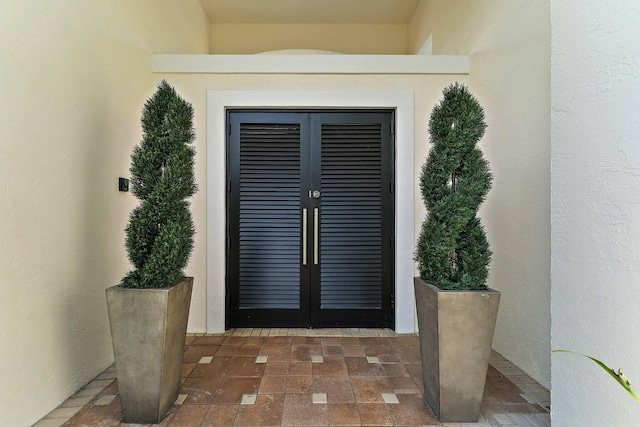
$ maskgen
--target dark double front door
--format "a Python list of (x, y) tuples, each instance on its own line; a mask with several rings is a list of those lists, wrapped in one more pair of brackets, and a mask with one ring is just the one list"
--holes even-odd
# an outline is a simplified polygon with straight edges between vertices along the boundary
[(283, 111), (267, 110), (230, 110), (227, 114), (227, 305), (227, 327), (393, 327), (393, 279), (394, 273), (393, 250), (394, 211), (393, 192), (393, 112), (386, 110)]

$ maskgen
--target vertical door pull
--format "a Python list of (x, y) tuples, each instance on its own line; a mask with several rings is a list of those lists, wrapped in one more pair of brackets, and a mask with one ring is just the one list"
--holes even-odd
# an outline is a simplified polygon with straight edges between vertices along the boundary
[(302, 263), (303, 265), (307, 265), (307, 210), (308, 209), (304, 208), (302, 214)]
[(318, 265), (318, 246), (319, 226), (319, 210), (318, 208), (314, 208), (314, 265)]

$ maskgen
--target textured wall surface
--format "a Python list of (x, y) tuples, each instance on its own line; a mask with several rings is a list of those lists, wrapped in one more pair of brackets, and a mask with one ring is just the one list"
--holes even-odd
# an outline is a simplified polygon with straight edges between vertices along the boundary
[[(537, 0), (486, 0), (469, 2), (464, 0), (425, 0), (420, 3), (410, 26), (410, 45), (413, 52), (419, 48), (432, 33), (434, 54), (470, 54), (472, 71), (468, 77), (469, 88), (485, 109), (487, 132), (479, 144), (489, 162), (494, 177), (493, 186), (479, 212), (486, 229), (493, 253), (488, 285), (502, 293), (493, 347), (543, 385), (549, 388), (551, 371), (550, 340), (551, 317), (550, 312), (550, 2)], [(416, 139), (416, 157), (424, 157), (429, 147), (428, 141)], [(416, 228), (424, 215), (418, 193), (416, 194)]]
[[(640, 344), (637, 327), (640, 302), (640, 139), (638, 132), (640, 105), (640, 5), (634, 0), (614, 2), (569, 0), (552, 2), (552, 250), (552, 345), (554, 349), (569, 349), (596, 357), (616, 369), (620, 366), (633, 383), (640, 380)], [(605, 373), (590, 361), (572, 355), (554, 354), (552, 378), (552, 417), (554, 426), (637, 426), (640, 419), (640, 406)]]
[(130, 150), (141, 139), (140, 112), (145, 100), (152, 94), (156, 81), (151, 71), (151, 52), (208, 53), (210, 29), (199, 2), (101, 0), (86, 2), (58, 2), (31, 0), (27, 2), (0, 2), (0, 125), (0, 288), (3, 292), (0, 302), (0, 426), (22, 427), (32, 425), (113, 362), (104, 288), (117, 284), (128, 268), (124, 244), (124, 230), (129, 212), (137, 202), (131, 193), (118, 193), (117, 177), (128, 176)]

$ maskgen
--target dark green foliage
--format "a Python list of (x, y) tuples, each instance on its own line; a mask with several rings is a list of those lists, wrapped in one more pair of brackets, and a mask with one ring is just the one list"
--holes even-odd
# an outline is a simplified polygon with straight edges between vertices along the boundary
[(161, 288), (175, 285), (184, 278), (183, 270), (187, 263), (193, 247), (194, 228), (188, 202), (184, 201), (197, 191), (194, 175), (194, 150), (191, 144), (195, 137), (192, 125), (193, 111), (192, 106), (181, 98), (170, 85), (162, 80), (153, 96), (145, 103), (141, 121), (144, 134), (141, 143), (135, 147), (132, 154), (131, 177), (132, 192), (142, 203), (132, 211), (126, 231), (125, 246), (134, 269), (123, 278), (122, 285), (131, 288)]
[(483, 109), (465, 86), (456, 83), (443, 90), (444, 99), (434, 108), (429, 121), (429, 132), (433, 146), (421, 171), (420, 184), (423, 200), (428, 212), (420, 233), (415, 256), (422, 279), (442, 289), (485, 289), (491, 253), (484, 229), (475, 214), (490, 188), (492, 179), (488, 164), (476, 144), (484, 134), (486, 126)]

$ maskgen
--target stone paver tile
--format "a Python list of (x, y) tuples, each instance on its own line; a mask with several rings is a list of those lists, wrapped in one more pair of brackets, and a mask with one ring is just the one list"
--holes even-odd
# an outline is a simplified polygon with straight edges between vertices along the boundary
[(237, 404), (241, 402), (243, 396), (247, 394), (256, 394), (259, 388), (261, 378), (250, 378), (230, 377), (226, 377), (220, 385), (215, 394), (213, 403), (222, 404)]
[(350, 379), (349, 377), (333, 376), (317, 376), (313, 378), (313, 393), (326, 393), (328, 397), (328, 403), (332, 404), (341, 403), (355, 403), (355, 399)]
[(312, 363), (312, 374), (320, 376), (326, 375), (327, 376), (347, 376), (349, 375), (346, 363), (344, 357), (336, 356), (325, 356), (322, 363)]
[(64, 403), (60, 405), (60, 408), (67, 407), (82, 407), (91, 401), (95, 397), (89, 396), (85, 396), (87, 397), (74, 397), (67, 399)]
[(286, 394), (285, 396), (282, 422), (282, 426), (294, 426), (298, 427), (307, 426), (323, 426), (328, 425), (329, 418), (328, 413), (328, 405), (324, 404), (312, 404), (312, 396), (309, 392), (304, 394)]
[(180, 388), (180, 393), (188, 395), (184, 402), (187, 404), (213, 404), (218, 388), (222, 381), (222, 378), (187, 378)]
[(326, 404), (327, 402), (327, 394), (325, 393), (313, 393), (312, 396), (312, 403), (317, 404)]
[(399, 404), (386, 405), (395, 422), (395, 425), (402, 426), (419, 426), (432, 425), (436, 426), (440, 424), (433, 412), (425, 400), (420, 395), (398, 395)]
[(260, 385), (258, 393), (261, 394), (281, 394), (285, 392), (287, 380), (287, 376), (263, 376)]
[(51, 419), (56, 418), (66, 418), (66, 419), (70, 418), (79, 412), (83, 407), (59, 407), (49, 413), (46, 417)]
[(358, 403), (358, 408), (362, 426), (391, 426), (395, 425), (393, 420), (387, 409), (387, 405), (383, 403)]
[(376, 377), (363, 377), (361, 378), (351, 378), (351, 381), (355, 397), (357, 403), (383, 403), (382, 394), (392, 392), (386, 378)]
[[(289, 374), (289, 362), (273, 362), (267, 361), (263, 375), (266, 376), (281, 376)], [(311, 373), (309, 370), (309, 375)]]
[(344, 356), (344, 351), (343, 347), (339, 345), (334, 345), (336, 346), (323, 346), (322, 349), (323, 351), (323, 355), (328, 356)]
[(240, 406), (234, 422), (232, 426), (259, 426), (263, 427), (280, 426), (282, 421), (284, 402), (284, 395), (258, 395), (254, 405), (246, 405)]
[(236, 356), (233, 360), (226, 373), (227, 377), (250, 377), (254, 378), (262, 376), (265, 368), (265, 363), (255, 363), (255, 357), (249, 356)]
[(292, 361), (289, 365), (289, 376), (308, 376), (312, 375), (312, 362), (296, 362)]
[(367, 360), (371, 358), (357, 357), (345, 357), (345, 361), (347, 366), (348, 372), (351, 377), (380, 377), (385, 375), (383, 368), (378, 362), (372, 362), (369, 360)]
[(169, 427), (187, 427), (200, 426), (210, 407), (206, 405), (182, 405), (177, 408), (173, 414), (169, 423)]
[(346, 403), (341, 404), (329, 404), (329, 421), (331, 426), (361, 426), (361, 421), (357, 405), (354, 403)]
[(286, 393), (311, 393), (313, 386), (313, 376), (290, 376), (287, 378), (286, 389)]
[(398, 404), (400, 403), (396, 394), (392, 393), (382, 393), (382, 397), (383, 401), (387, 404)]
[(246, 394), (242, 396), (241, 400), (240, 405), (251, 405), (255, 404), (257, 399), (257, 395), (255, 394)]
[(232, 405), (226, 404), (218, 405), (214, 404), (205, 406), (208, 410), (199, 427), (228, 427), (233, 425), (240, 405)]

